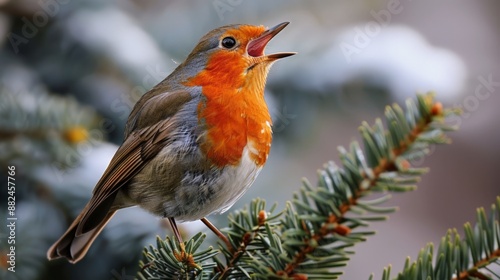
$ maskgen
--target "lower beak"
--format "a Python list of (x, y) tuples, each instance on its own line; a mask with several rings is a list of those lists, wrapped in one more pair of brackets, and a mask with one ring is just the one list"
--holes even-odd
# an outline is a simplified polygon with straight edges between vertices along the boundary
[[(247, 46), (247, 53), (251, 56), (256, 57), (260, 57), (264, 56), (264, 51), (266, 46), (271, 39), (282, 30), (290, 23), (288, 22), (283, 22), (265, 31), (258, 37), (250, 41)], [(273, 60), (291, 56), (297, 54), (294, 52), (282, 52), (266, 55), (266, 57)]]

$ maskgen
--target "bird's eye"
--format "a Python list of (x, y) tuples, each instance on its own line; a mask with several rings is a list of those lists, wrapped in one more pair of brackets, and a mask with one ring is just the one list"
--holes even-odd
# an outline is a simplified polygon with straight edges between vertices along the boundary
[(229, 49), (233, 48), (236, 44), (236, 40), (232, 37), (226, 37), (222, 39), (221, 44), (224, 48)]

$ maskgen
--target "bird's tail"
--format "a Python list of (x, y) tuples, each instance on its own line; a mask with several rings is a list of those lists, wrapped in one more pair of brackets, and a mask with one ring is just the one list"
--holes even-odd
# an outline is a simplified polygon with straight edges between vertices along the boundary
[(47, 253), (47, 258), (51, 260), (63, 257), (67, 258), (70, 263), (75, 263), (81, 260), (85, 255), (93, 242), (115, 213), (115, 210), (110, 210), (97, 226), (91, 230), (81, 234), (77, 235), (77, 229), (83, 218), (83, 212), (77, 217), (68, 229), (59, 240), (56, 241), (50, 248)]

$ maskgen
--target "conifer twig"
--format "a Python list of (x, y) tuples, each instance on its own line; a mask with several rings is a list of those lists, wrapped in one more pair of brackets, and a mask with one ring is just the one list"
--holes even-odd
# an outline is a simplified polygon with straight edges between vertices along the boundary
[[(499, 265), (500, 253), (500, 196), (498, 196), (494, 205), (492, 205), (489, 217), (487, 217), (484, 207), (477, 209), (477, 222), (473, 227), (469, 222), (464, 225), (465, 237), (461, 238), (456, 229), (448, 230), (447, 234), (442, 238), (436, 253), (434, 255), (434, 245), (431, 243), (421, 250), (416, 261), (410, 263), (410, 259), (408, 258), (403, 269), (395, 279), (400, 280), (416, 280), (425, 279), (454, 280), (485, 279), (489, 280), (496, 279), (500, 279), (500, 275), (489, 268), (494, 264)], [(383, 280), (391, 280), (391, 268), (389, 267), (384, 269), (382, 276)], [(374, 279), (372, 274), (369, 279)], [(433, 262), (433, 256), (437, 258)]]

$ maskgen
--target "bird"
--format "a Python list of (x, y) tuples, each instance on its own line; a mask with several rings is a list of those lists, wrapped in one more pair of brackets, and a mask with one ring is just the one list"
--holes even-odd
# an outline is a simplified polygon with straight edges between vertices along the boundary
[(76, 263), (84, 257), (95, 239), (118, 210), (133, 206), (138, 206), (157, 216), (168, 219), (176, 239), (182, 245), (182, 240), (176, 222), (200, 220), (228, 245), (228, 239), (205, 217), (211, 214), (225, 212), (240, 198), (253, 183), (268, 158), (272, 139), (272, 120), (264, 97), (265, 85), (270, 67), (277, 60), (297, 54), (293, 52), (264, 53), (265, 47), (272, 38), (290, 23), (284, 22), (270, 28), (261, 25), (237, 24), (227, 25), (214, 29), (202, 37), (183, 63), (179, 64), (174, 71), (140, 98), (134, 106), (125, 125), (124, 141), (118, 149), (95, 187), (88, 203), (63, 235), (48, 249), (47, 256), (49, 260), (65, 258), (71, 263)]

